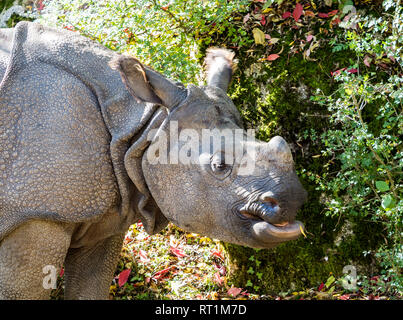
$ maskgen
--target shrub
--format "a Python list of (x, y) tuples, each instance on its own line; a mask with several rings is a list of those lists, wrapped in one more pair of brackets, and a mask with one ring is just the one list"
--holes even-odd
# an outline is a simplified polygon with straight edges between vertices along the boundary
[(332, 128), (321, 136), (326, 147), (322, 154), (328, 158), (327, 166), (332, 167), (332, 162), (337, 162), (340, 169), (335, 173), (325, 173), (320, 180), (320, 189), (327, 193), (325, 214), (358, 217), (364, 223), (376, 223), (384, 225), (384, 236), (385, 244), (378, 251), (376, 255), (380, 260), (385, 281), (389, 278), (391, 287), (402, 291), (403, 285), (401, 272), (403, 264), (402, 239), (402, 220), (403, 212), (402, 187), (402, 171), (403, 159), (402, 140), (403, 128), (402, 99), (403, 95), (402, 56), (403, 28), (402, 24), (403, 12), (401, 7), (393, 1), (384, 1), (384, 15), (378, 17), (361, 15), (358, 29), (352, 29), (345, 33), (345, 41), (342, 45), (347, 45), (357, 56), (356, 62), (336, 76), (339, 86), (333, 94), (328, 96), (319, 93), (314, 99), (328, 107), (332, 114), (331, 118)]

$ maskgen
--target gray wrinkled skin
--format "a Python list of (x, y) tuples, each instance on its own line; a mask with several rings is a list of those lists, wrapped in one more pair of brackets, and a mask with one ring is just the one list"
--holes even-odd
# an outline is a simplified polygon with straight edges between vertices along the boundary
[[(43, 266), (52, 265), (59, 269), (65, 263), (65, 299), (104, 299), (108, 297), (109, 286), (118, 260), (124, 234), (130, 225), (141, 219), (148, 233), (152, 234), (160, 231), (171, 221), (186, 230), (203, 234), (226, 241), (259, 248), (269, 248), (299, 236), (302, 224), (295, 221), (296, 212), (307, 196), (295, 174), (290, 150), (282, 138), (276, 136), (268, 143), (254, 142), (257, 152), (254, 172), (248, 176), (236, 174), (244, 162), (245, 154), (220, 171), (212, 165), (150, 164), (147, 152), (165, 131), (169, 136), (169, 121), (178, 121), (179, 130), (190, 128), (200, 131), (204, 128), (242, 129), (239, 113), (225, 92), (231, 79), (233, 55), (222, 49), (210, 50), (206, 59), (208, 86), (201, 88), (193, 86), (186, 88), (171, 81), (132, 58), (119, 55), (73, 32), (56, 30), (33, 23), (21, 22), (13, 29), (0, 29), (0, 299), (45, 299), (50, 291), (43, 288)], [(159, 129), (152, 142), (147, 137), (153, 129)], [(211, 154), (212, 163), (217, 158)]]

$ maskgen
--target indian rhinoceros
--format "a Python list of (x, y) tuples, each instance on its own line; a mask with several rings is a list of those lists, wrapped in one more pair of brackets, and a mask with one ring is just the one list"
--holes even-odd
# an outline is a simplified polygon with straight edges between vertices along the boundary
[[(108, 299), (108, 292), (118, 260), (124, 236), (130, 225), (140, 219), (149, 235), (161, 231), (170, 221), (187, 231), (194, 232), (232, 243), (258, 248), (271, 248), (285, 241), (297, 239), (304, 225), (294, 218), (307, 195), (297, 177), (290, 148), (282, 137), (275, 137), (268, 142), (245, 140), (236, 144), (243, 150), (227, 162), (227, 149), (220, 145), (212, 151), (200, 154), (200, 162), (158, 161), (159, 148), (155, 148), (165, 137), (191, 130), (199, 135), (204, 130), (244, 131), (239, 112), (226, 93), (233, 71), (233, 53), (225, 49), (209, 49), (205, 62), (207, 86), (182, 85), (167, 78), (130, 56), (118, 54), (74, 32), (49, 28), (36, 23), (20, 22), (14, 29), (0, 29), (0, 174), (0, 297), (4, 299), (35, 299), (48, 297), (50, 290), (44, 287), (44, 266), (65, 267), (65, 299)], [(169, 153), (181, 147), (186, 141), (171, 139), (165, 145)], [(240, 174), (246, 158), (253, 159), (253, 169)], [(146, 156), (151, 148), (155, 151), (154, 156)], [(248, 152), (253, 149), (253, 158)]]

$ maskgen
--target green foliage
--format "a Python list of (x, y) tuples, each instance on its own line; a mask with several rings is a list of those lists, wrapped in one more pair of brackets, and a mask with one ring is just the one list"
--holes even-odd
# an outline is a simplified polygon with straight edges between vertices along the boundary
[[(360, 28), (346, 33), (346, 44), (356, 53), (357, 59), (355, 63), (337, 76), (339, 85), (336, 91), (330, 96), (319, 94), (314, 98), (323, 105), (328, 107), (332, 114), (331, 118), (332, 128), (321, 136), (326, 148), (322, 153), (330, 162), (337, 161), (341, 167), (336, 174), (324, 174), (320, 182), (320, 189), (326, 192), (327, 215), (357, 216), (363, 221), (368, 220), (385, 225), (385, 244), (376, 255), (380, 260), (385, 278), (392, 278), (390, 285), (401, 292), (403, 288), (401, 271), (403, 262), (402, 257), (402, 222), (403, 210), (402, 189), (403, 177), (402, 173), (403, 155), (402, 145), (403, 123), (403, 111), (402, 107), (403, 87), (401, 48), (403, 40), (402, 33), (403, 28), (401, 23), (403, 16), (402, 8), (394, 2), (384, 1), (385, 11), (393, 13), (378, 18), (367, 16), (360, 19)], [(375, 73), (375, 66), (380, 66), (382, 71)]]
[(114, 50), (134, 55), (142, 61), (168, 76), (186, 83), (191, 82), (198, 82), (201, 78), (201, 67), (198, 62), (201, 57), (199, 46), (200, 42), (207, 41), (212, 33), (221, 34), (231, 23), (231, 14), (235, 11), (240, 11), (246, 8), (249, 0), (236, 1), (216, 0), (204, 1), (192, 0), (188, 1), (178, 0), (172, 1), (150, 0), (121, 0), (113, 1), (101, 0), (97, 1), (77, 0), (54, 0), (45, 2), (45, 9), (41, 18), (42, 22), (79, 32)]

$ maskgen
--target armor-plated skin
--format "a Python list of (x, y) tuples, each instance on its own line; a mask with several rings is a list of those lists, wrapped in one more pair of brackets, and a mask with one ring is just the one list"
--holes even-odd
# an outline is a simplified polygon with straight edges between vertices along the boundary
[[(160, 231), (171, 221), (186, 230), (234, 243), (259, 248), (270, 248), (281, 242), (296, 239), (304, 226), (295, 220), (296, 213), (307, 196), (295, 173), (290, 149), (282, 138), (276, 137), (269, 142), (245, 142), (245, 146), (253, 144), (256, 154), (253, 173), (239, 176), (238, 171), (245, 159), (244, 153), (231, 164), (216, 167), (216, 154), (211, 154), (211, 164), (151, 163), (147, 152), (162, 136), (171, 134), (170, 123), (177, 122), (179, 132), (189, 128), (200, 134), (203, 129), (220, 129), (238, 130), (243, 128), (238, 111), (226, 94), (232, 72), (233, 54), (223, 49), (211, 49), (206, 57), (207, 87), (185, 86), (172, 82), (133, 58), (117, 54), (73, 32), (56, 30), (28, 22), (21, 22), (13, 29), (0, 29), (0, 299), (38, 299), (48, 297), (49, 293), (43, 286), (43, 268), (49, 265), (59, 268), (65, 263), (65, 299), (106, 299), (125, 234), (130, 225), (141, 219), (148, 233), (152, 234)], [(175, 145), (171, 142), (167, 147), (169, 152)]]

